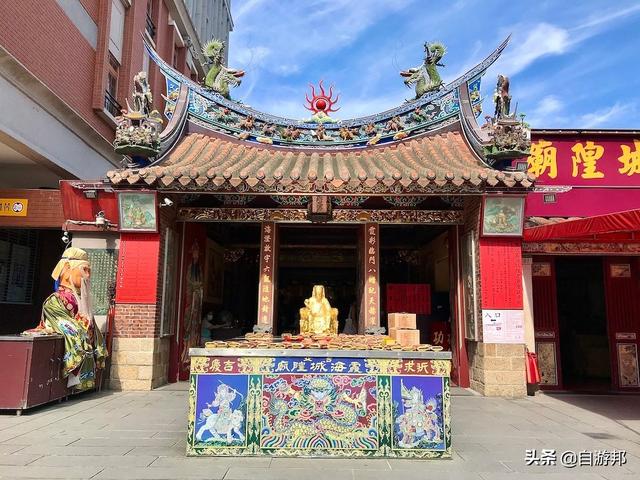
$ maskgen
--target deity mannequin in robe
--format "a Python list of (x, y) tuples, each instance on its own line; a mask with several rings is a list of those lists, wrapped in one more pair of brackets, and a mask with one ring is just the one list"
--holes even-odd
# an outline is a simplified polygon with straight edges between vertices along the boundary
[(96, 370), (104, 368), (107, 351), (102, 333), (94, 322), (90, 299), (89, 282), (91, 271), (87, 253), (80, 248), (72, 247), (66, 249), (52, 273), (52, 278), (57, 281), (58, 289), (43, 302), (41, 321), (36, 328), (25, 331), (25, 335), (59, 334), (65, 337), (65, 350), (62, 375), (68, 379), (67, 385), (78, 390), (87, 390), (95, 387), (96, 377)]
[(331, 307), (329, 302), (325, 296), (324, 286), (316, 284), (313, 288), (312, 296), (304, 301), (305, 307), (300, 309), (300, 333), (327, 334), (337, 334), (337, 320), (338, 310)]

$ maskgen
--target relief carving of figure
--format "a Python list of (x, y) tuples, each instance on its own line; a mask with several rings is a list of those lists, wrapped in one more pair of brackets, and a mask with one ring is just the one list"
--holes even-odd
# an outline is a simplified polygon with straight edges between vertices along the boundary
[(283, 129), (282, 129), (280, 134), (281, 138), (282, 138), (286, 140), (296, 140), (301, 137), (301, 132), (297, 127), (289, 126), (288, 126)]
[(250, 115), (240, 122), (238, 126), (242, 130), (250, 131), (253, 130), (255, 123), (254, 116)]
[(388, 121), (387, 122), (385, 126), (385, 131), (388, 132), (399, 132), (399, 131), (404, 129), (404, 126), (401, 120), (398, 116), (394, 116)]

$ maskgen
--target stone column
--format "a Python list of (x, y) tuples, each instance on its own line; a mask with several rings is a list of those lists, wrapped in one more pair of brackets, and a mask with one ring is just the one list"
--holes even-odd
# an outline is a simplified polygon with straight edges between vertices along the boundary
[(262, 222), (261, 227), (260, 256), (260, 268), (259, 289), (258, 308), (257, 331), (272, 331), (274, 322), (274, 308), (276, 273), (276, 267), (277, 229), (274, 222)]
[(169, 337), (160, 338), (160, 311), (159, 300), (162, 288), (162, 274), (161, 267), (163, 243), (163, 234), (149, 234), (121, 233), (120, 240), (116, 292), (116, 304), (114, 322), (114, 334), (111, 358), (110, 387), (119, 390), (149, 390), (166, 383), (169, 358)]
[(481, 298), (481, 316), (482, 322), (480, 340), (469, 344), (469, 353), (471, 373), (471, 388), (486, 396), (522, 397), (526, 394), (525, 351), (523, 333), (523, 295), (521, 238), (481, 237), (479, 251)]

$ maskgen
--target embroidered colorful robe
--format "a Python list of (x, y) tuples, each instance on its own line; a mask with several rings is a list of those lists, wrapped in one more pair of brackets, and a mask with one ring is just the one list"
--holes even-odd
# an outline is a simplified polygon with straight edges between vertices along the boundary
[(96, 375), (96, 368), (104, 368), (107, 352), (103, 335), (93, 320), (79, 314), (77, 302), (72, 292), (64, 287), (60, 287), (58, 291), (49, 296), (43, 304), (42, 317), (40, 324), (30, 332), (35, 332), (43, 330), (56, 332), (64, 336), (65, 350), (62, 375), (65, 379), (71, 373), (78, 376), (80, 383), (73, 388), (77, 390), (87, 390), (95, 387)]

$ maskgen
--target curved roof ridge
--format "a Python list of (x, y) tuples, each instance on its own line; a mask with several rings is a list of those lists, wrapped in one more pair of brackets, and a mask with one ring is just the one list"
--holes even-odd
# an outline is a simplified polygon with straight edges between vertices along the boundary
[[(487, 68), (497, 60), (509, 41), (509, 36), (481, 62), (439, 90), (425, 95), (415, 100), (405, 102), (394, 108), (370, 115), (321, 124), (278, 116), (260, 111), (236, 101), (227, 99), (181, 74), (159, 57), (149, 45), (145, 44), (151, 58), (159, 67), (166, 80), (167, 90), (165, 114), (169, 119), (177, 107), (180, 89), (187, 85), (188, 91), (188, 117), (203, 126), (227, 133), (250, 143), (260, 142), (293, 146), (305, 146), (321, 148), (336, 146), (348, 148), (356, 148), (377, 143), (387, 143), (435, 129), (456, 119), (461, 109), (459, 87), (467, 88), (472, 108), (476, 115), (481, 114), (480, 80)], [(393, 120), (399, 122), (400, 127), (392, 125)]]

